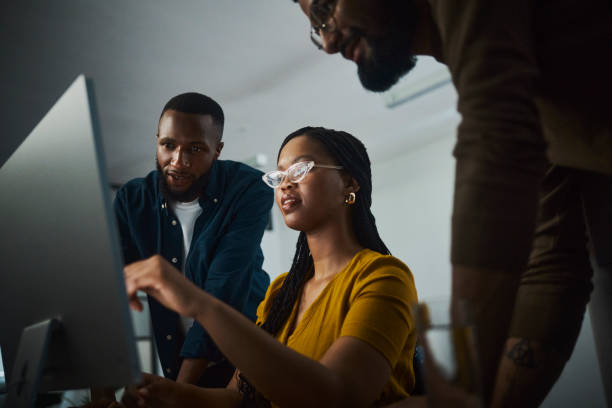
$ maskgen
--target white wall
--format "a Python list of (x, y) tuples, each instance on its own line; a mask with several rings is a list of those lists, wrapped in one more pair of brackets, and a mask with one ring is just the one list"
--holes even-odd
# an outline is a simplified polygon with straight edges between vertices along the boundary
[[(448, 135), (433, 142), (388, 160), (376, 162), (373, 166), (373, 210), (381, 236), (393, 254), (403, 260), (412, 270), (420, 298), (450, 294), (450, 222), (454, 176), (454, 160), (451, 155), (454, 143), (454, 130), (449, 127)], [(574, 353), (557, 383), (542, 406), (551, 408), (570, 407), (605, 407), (603, 391), (588, 312)]]
[(403, 260), (410, 268), (414, 275), (419, 297), (429, 297), (450, 293), (450, 264), (449, 260), (450, 242), (450, 220), (454, 177), (453, 172), (454, 161), (450, 159), (453, 143), (453, 137), (445, 137), (411, 152), (373, 165), (373, 211), (381, 237), (395, 256)]

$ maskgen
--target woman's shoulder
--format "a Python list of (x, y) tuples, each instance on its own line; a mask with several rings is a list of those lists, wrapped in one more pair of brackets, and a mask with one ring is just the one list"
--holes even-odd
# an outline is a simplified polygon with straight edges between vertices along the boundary
[(391, 255), (383, 254), (367, 248), (362, 250), (355, 256), (352, 269), (361, 277), (373, 274), (395, 274), (412, 278), (412, 273), (409, 267), (401, 260)]
[(390, 288), (391, 286), (411, 294), (411, 297), (416, 295), (416, 290), (412, 273), (408, 266), (398, 258), (368, 249), (364, 249), (356, 255), (350, 267), (350, 272), (346, 277), (352, 281), (353, 292), (359, 292), (372, 285), (381, 289)]
[(275, 292), (279, 290), (282, 286), (289, 272), (284, 272), (286, 273), (282, 273), (275, 278), (270, 284), (268, 288), (268, 292)]

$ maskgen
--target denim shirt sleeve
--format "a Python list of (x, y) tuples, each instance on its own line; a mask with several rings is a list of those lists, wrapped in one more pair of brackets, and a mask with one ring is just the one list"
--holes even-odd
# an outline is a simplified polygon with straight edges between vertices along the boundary
[[(220, 299), (239, 311), (244, 312), (249, 293), (252, 288), (254, 270), (253, 261), (257, 255), (273, 201), (273, 191), (260, 180), (256, 180), (248, 187), (239, 201), (234, 203), (236, 207), (235, 216), (224, 234), (220, 239), (217, 246), (203, 286), (207, 292)], [(188, 332), (181, 353), (181, 357), (192, 358), (205, 358), (211, 361), (218, 361), (223, 357), (205, 329), (196, 321)]]
[(128, 211), (129, 206), (128, 206), (126, 194), (126, 190), (123, 188), (118, 191), (113, 204), (120, 240), (120, 245), (124, 263), (126, 265), (140, 259), (136, 245), (135, 245), (130, 231)]

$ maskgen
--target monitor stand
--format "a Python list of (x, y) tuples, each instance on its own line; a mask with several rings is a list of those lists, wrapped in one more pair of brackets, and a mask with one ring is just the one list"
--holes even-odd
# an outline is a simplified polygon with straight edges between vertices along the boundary
[(13, 408), (31, 408), (35, 407), (39, 383), (45, 366), (47, 353), (52, 337), (62, 325), (58, 319), (53, 318), (25, 327), (21, 336), (15, 361), (10, 381), (7, 385), (8, 393), (5, 406)]

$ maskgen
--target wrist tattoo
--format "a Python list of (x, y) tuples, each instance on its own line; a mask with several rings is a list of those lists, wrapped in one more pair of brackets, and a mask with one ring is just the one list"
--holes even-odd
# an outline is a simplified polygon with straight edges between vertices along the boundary
[(518, 343), (513, 346), (505, 355), (514, 362), (518, 366), (529, 368), (536, 368), (535, 355), (534, 351), (530, 345), (529, 340), (525, 339), (521, 339)]

